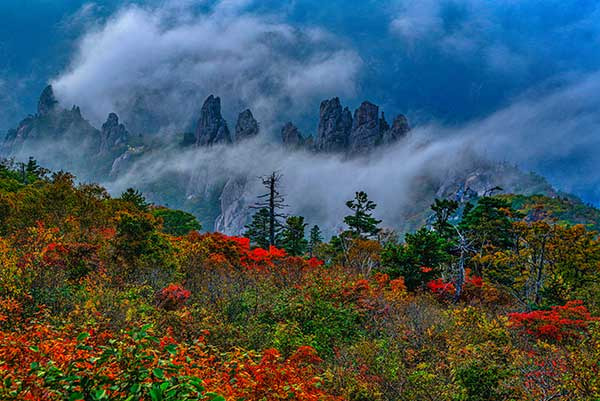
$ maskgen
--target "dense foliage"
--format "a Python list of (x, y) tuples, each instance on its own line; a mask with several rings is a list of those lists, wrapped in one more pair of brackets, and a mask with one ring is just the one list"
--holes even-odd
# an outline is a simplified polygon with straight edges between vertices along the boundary
[(598, 400), (600, 396), (600, 244), (596, 234), (579, 225), (570, 225), (545, 213), (520, 213), (503, 197), (486, 197), (470, 207), (440, 200), (432, 206), (432, 223), (398, 241), (377, 228), (375, 205), (362, 195), (349, 204), (348, 231), (325, 243), (317, 226), (305, 240), (306, 225), (301, 217), (288, 217), (281, 242), (286, 247), (258, 246), (247, 238), (197, 232), (198, 225), (188, 214), (150, 205), (133, 189), (114, 199), (97, 185), (77, 184), (68, 173), (49, 174), (33, 163), (23, 170), (4, 165), (0, 170), (0, 399), (15, 400), (284, 400)]

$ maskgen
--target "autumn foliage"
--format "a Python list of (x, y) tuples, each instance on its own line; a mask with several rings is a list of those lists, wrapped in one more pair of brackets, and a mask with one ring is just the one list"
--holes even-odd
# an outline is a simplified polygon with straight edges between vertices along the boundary
[[(169, 210), (110, 196), (96, 185), (77, 185), (69, 174), (59, 173), (30, 183), (0, 186), (0, 399), (5, 400), (336, 400), (491, 400), (595, 400), (600, 398), (600, 240), (583, 226), (563, 226), (544, 219), (533, 221), (518, 216), (500, 199), (488, 198), (467, 212), (459, 226), (436, 222), (434, 229), (424, 227), (403, 240), (346, 234), (315, 246), (308, 255), (293, 256), (278, 247), (256, 248), (247, 238), (193, 231), (187, 215), (182, 227), (173, 218), (165, 231), (164, 218)], [(471, 246), (461, 254), (457, 232), (470, 239)], [(454, 207), (452, 202), (438, 202), (438, 207)]]
[(508, 314), (512, 327), (522, 329), (528, 334), (532, 335), (538, 338), (544, 338), (559, 341), (570, 338), (573, 339), (581, 338), (582, 334), (586, 332), (592, 322), (597, 321), (583, 304), (583, 301), (568, 301), (565, 305), (553, 306), (548, 310), (537, 310), (529, 312), (515, 313)]

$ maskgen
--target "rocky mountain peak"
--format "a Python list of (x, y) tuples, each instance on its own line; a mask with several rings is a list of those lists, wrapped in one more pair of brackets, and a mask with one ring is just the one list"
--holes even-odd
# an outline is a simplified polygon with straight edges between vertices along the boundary
[(345, 153), (349, 155), (358, 155), (367, 153), (378, 146), (390, 144), (402, 137), (410, 130), (407, 119), (404, 115), (400, 115), (394, 119), (391, 127), (386, 121), (384, 113), (379, 114), (379, 107), (374, 103), (367, 101), (362, 102), (352, 115), (347, 107), (343, 108), (338, 97), (322, 101), (320, 108), (320, 117), (317, 135), (314, 146), (314, 150), (320, 152), (332, 152)]
[(394, 142), (405, 136), (410, 130), (410, 126), (408, 120), (404, 115), (400, 114), (394, 120), (390, 129), (384, 130), (382, 138), (382, 144), (389, 144)]
[(352, 129), (349, 138), (349, 151), (352, 153), (358, 153), (370, 150), (378, 144), (381, 134), (379, 112), (379, 107), (371, 102), (365, 101), (355, 111), (353, 120)]
[(52, 84), (45, 87), (40, 96), (37, 109), (38, 115), (43, 116), (49, 114), (57, 109), (59, 103), (56, 99), (54, 94)]
[(238, 141), (246, 139), (253, 137), (257, 135), (259, 131), (259, 125), (257, 121), (250, 110), (246, 109), (239, 114), (235, 130), (235, 140)]
[(101, 133), (100, 152), (108, 152), (118, 146), (126, 143), (128, 138), (129, 134), (124, 125), (119, 122), (119, 117), (114, 113), (110, 113), (107, 118), (106, 122), (102, 126)]
[(230, 143), (232, 142), (230, 133), (226, 122), (221, 114), (221, 103), (220, 98), (213, 95), (210, 95), (205, 101), (202, 107), (195, 134), (197, 146), (208, 146), (220, 143)]
[(338, 97), (331, 98), (333, 99), (323, 101), (320, 106), (320, 115), (317, 136), (315, 142), (315, 147), (316, 151), (335, 152), (345, 151), (347, 147), (349, 134), (352, 127), (352, 117), (351, 113), (347, 107), (343, 108)]
[(301, 134), (297, 127), (293, 123), (289, 122), (282, 127), (281, 134), (282, 140), (284, 147), (289, 148), (296, 148), (304, 144), (304, 139)]

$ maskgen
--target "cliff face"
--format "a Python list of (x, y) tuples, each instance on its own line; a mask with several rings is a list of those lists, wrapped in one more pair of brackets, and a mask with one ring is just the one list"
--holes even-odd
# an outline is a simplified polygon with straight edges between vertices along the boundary
[(221, 103), (220, 98), (210, 95), (205, 101), (201, 109), (200, 116), (195, 133), (196, 141), (196, 146), (208, 146), (218, 144), (227, 144), (232, 142), (231, 136), (226, 122), (221, 114)]
[(303, 137), (297, 127), (293, 123), (289, 122), (282, 127), (281, 134), (282, 143), (286, 149), (296, 149), (304, 145), (305, 141)]
[(310, 137), (304, 141), (304, 148), (319, 152), (345, 154), (350, 157), (354, 157), (366, 154), (379, 146), (389, 145), (406, 136), (410, 129), (407, 118), (401, 114), (396, 117), (391, 128), (386, 120), (383, 113), (380, 114), (378, 106), (368, 101), (364, 101), (352, 114), (348, 108), (342, 106), (338, 97), (322, 101), (320, 108), (319, 122), (316, 137), (313, 144)]
[(236, 124), (235, 137), (236, 142), (242, 141), (246, 139), (252, 138), (258, 135), (259, 131), (259, 125), (257, 121), (254, 117), (249, 109), (246, 109), (239, 114), (238, 119)]
[(348, 151), (352, 154), (357, 154), (367, 152), (380, 143), (382, 134), (382, 126), (379, 114), (379, 107), (372, 103), (365, 101), (360, 106), (354, 113), (352, 129), (349, 135)]
[(342, 108), (339, 98), (336, 97), (329, 100), (325, 100), (321, 103), (320, 108), (319, 123), (314, 146), (316, 151), (327, 152), (342, 152), (348, 147), (348, 138), (352, 125), (352, 116), (348, 108)]
[(126, 144), (128, 140), (129, 134), (124, 125), (119, 123), (119, 117), (114, 113), (110, 113), (106, 121), (102, 126), (100, 137), (100, 152), (107, 153)]

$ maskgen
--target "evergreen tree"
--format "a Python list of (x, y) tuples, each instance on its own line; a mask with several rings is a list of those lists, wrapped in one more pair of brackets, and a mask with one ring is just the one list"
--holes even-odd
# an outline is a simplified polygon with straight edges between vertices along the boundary
[(444, 200), (436, 199), (434, 203), (431, 207), (435, 214), (435, 220), (432, 226), (435, 231), (442, 237), (448, 240), (450, 240), (456, 236), (456, 230), (449, 221), (451, 216), (455, 213), (458, 208), (458, 202), (452, 200), (442, 199)]
[(444, 266), (451, 262), (451, 257), (449, 243), (440, 234), (423, 227), (412, 234), (407, 232), (404, 244), (400, 244), (388, 243), (382, 252), (382, 264), (384, 267), (384, 271), (394, 278), (403, 277), (407, 288), (411, 290), (424, 286), (426, 282), (438, 276), (443, 270)]
[(490, 247), (505, 249), (514, 246), (514, 235), (512, 227), (512, 222), (515, 217), (522, 217), (514, 210), (513, 210), (510, 203), (503, 199), (495, 197), (483, 197), (478, 200), (476, 207), (471, 206), (466, 207), (459, 228), (473, 239), (473, 245), (479, 253), (483, 253), (485, 247)]
[(306, 253), (308, 242), (305, 238), (305, 229), (307, 225), (304, 221), (304, 217), (300, 216), (291, 216), (286, 219), (286, 223), (282, 231), (281, 238), (281, 245), (291, 256), (300, 256)]
[(132, 188), (128, 188), (126, 191), (121, 194), (120, 199), (131, 203), (138, 209), (142, 211), (147, 211), (149, 206), (149, 205), (146, 201), (145, 197), (138, 191)]
[(28, 174), (32, 174), (37, 176), (40, 172), (41, 168), (37, 162), (33, 157), (29, 157), (29, 159), (25, 169)]
[(316, 246), (317, 246), (323, 242), (323, 239), (321, 231), (318, 225), (314, 225), (310, 230), (310, 234), (308, 246), (310, 257), (312, 257), (314, 253)]
[(162, 219), (163, 222), (162, 227), (162, 231), (169, 234), (177, 236), (182, 236), (194, 231), (198, 231), (202, 229), (202, 225), (197, 220), (195, 216), (184, 211), (165, 208), (157, 208), (151, 212), (156, 217)]
[(254, 245), (268, 250), (270, 243), (270, 231), (269, 227), (270, 215), (268, 208), (261, 208), (252, 217), (251, 223), (245, 226), (246, 230), (244, 234), (245, 237), (249, 238)]
[(354, 211), (353, 215), (346, 216), (344, 219), (345, 224), (349, 226), (349, 231), (356, 237), (370, 237), (375, 235), (381, 230), (377, 226), (382, 222), (372, 217), (372, 212), (377, 206), (374, 202), (368, 199), (368, 195), (363, 191), (361, 191), (356, 193), (355, 198), (346, 202), (346, 206), (350, 209)]

